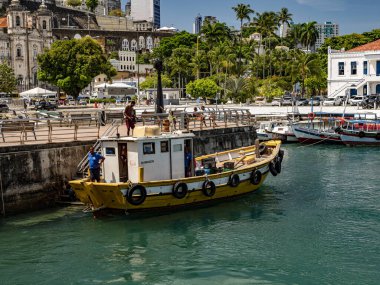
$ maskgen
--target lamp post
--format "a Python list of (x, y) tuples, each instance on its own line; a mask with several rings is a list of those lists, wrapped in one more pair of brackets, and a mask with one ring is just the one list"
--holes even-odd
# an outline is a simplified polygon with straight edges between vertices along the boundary
[(163, 65), (162, 60), (158, 59), (154, 62), (154, 67), (157, 71), (157, 87), (156, 106), (156, 113), (163, 113), (164, 109), (163, 96), (162, 86), (161, 75), (163, 69)]

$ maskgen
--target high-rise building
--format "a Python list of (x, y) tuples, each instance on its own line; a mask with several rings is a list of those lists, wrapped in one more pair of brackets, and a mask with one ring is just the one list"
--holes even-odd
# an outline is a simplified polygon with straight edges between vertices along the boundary
[(131, 17), (132, 17), (134, 21), (144, 21), (151, 22), (153, 23), (155, 28), (160, 28), (161, 23), (160, 22), (160, 0), (131, 0)]
[(202, 26), (202, 17), (199, 13), (198, 15), (195, 19), (193, 26), (193, 33), (196, 34), (200, 34)]
[(316, 49), (317, 49), (324, 43), (326, 38), (331, 38), (337, 36), (339, 36), (339, 25), (331, 22), (326, 22), (322, 24), (316, 24), (316, 29), (318, 30), (319, 36), (316, 42)]
[(126, 16), (130, 16), (131, 14), (131, 2), (132, 1), (128, 0), (125, 6), (125, 10)]

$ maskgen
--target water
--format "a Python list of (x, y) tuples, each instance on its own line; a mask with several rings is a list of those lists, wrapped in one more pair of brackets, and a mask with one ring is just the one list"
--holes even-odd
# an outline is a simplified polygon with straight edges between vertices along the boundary
[(380, 154), (380, 148), (349, 148), (337, 146), (323, 146), (301, 147), (293, 145), (285, 147), (286, 151), (283, 173), (275, 178), (270, 176), (260, 193), (250, 195), (235, 201), (221, 204), (211, 207), (153, 217), (140, 218), (120, 216), (96, 220), (76, 208), (64, 208), (9, 218), (0, 221), (0, 284), (179, 284), (380, 284), (380, 179), (378, 174)]

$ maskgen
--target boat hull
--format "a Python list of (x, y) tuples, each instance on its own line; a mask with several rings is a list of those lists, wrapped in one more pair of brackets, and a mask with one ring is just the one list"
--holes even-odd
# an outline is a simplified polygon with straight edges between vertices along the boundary
[(316, 143), (320, 142), (331, 143), (342, 144), (342, 141), (340, 135), (336, 133), (332, 133), (322, 132), (319, 131), (314, 129), (295, 127), (293, 127), (294, 133), (300, 143)]
[(369, 136), (360, 137), (357, 133), (342, 133), (341, 136), (342, 142), (346, 145), (351, 146), (380, 146), (380, 136), (375, 137), (378, 134), (376, 134)]

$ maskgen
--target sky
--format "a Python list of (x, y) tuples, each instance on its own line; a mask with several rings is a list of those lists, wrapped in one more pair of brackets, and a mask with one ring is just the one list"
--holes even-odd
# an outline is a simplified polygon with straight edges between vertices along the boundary
[(312, 21), (323, 22), (330, 21), (339, 24), (340, 30), (340, 34), (360, 33), (380, 27), (380, 0), (236, 0), (161, 0), (161, 26), (173, 26), (181, 30), (192, 32), (192, 26), (195, 18), (199, 13), (203, 16), (216, 16), (220, 22), (225, 22), (229, 26), (239, 27), (239, 23), (235, 18), (235, 14), (231, 7), (239, 3), (249, 4), (253, 10), (260, 13), (264, 11), (278, 11), (283, 7), (289, 8), (289, 12), (293, 14), (293, 20), (295, 23)]

